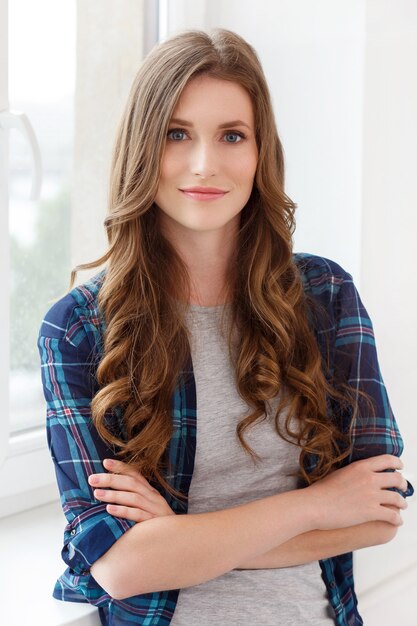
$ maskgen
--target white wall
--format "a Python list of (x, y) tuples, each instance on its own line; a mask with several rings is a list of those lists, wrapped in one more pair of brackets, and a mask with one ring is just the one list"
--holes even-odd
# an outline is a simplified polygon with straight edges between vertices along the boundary
[[(338, 261), (358, 278), (360, 273), (361, 189), (362, 149), (363, 52), (365, 43), (365, 4), (360, 0), (340, 0), (336, 3), (332, 0), (279, 0), (240, 0), (196, 2), (169, 0), (169, 34), (188, 27), (222, 27), (234, 30), (246, 38), (258, 52), (271, 90), (278, 129), (286, 155), (287, 194), (298, 204), (298, 226), (295, 240), (296, 250), (321, 254)], [(193, 4), (193, 13), (187, 13), (185, 5)]]
[[(414, 268), (414, 251), (417, 241), (417, 3), (413, 0), (260, 0), (247, 0), (169, 0), (168, 34), (172, 34), (180, 29), (222, 27), (236, 31), (247, 39), (259, 53), (272, 93), (278, 128), (286, 153), (287, 193), (298, 205), (298, 225), (295, 241), (296, 250), (316, 253), (334, 259), (352, 273), (374, 323), (381, 367), (394, 411), (406, 444), (404, 457), (410, 478), (417, 482), (417, 430), (415, 426), (416, 411), (413, 393), (417, 376), (417, 283)], [(359, 551), (355, 556), (356, 584), (365, 609), (367, 626), (390, 624), (389, 611), (393, 614), (402, 604), (402, 616), (398, 622), (405, 626), (412, 624), (410, 593), (404, 600), (399, 591), (416, 580), (417, 558), (417, 506), (414, 498), (403, 516), (406, 522), (394, 541), (386, 545)], [(389, 588), (394, 595), (388, 599)]]
[[(74, 163), (72, 191), (72, 208), (73, 212), (71, 240), (71, 266), (91, 262), (103, 255), (107, 248), (107, 239), (103, 223), (107, 210), (109, 173), (112, 147), (117, 125), (130, 89), (131, 84), (143, 57), (145, 12), (143, 0), (120, 0), (116, 3), (111, 0), (91, 0), (87, 2), (77, 0), (77, 61), (75, 111)], [(76, 284), (83, 282), (100, 270), (95, 269), (82, 272), (78, 275)]]
[[(374, 322), (383, 374), (405, 443), (404, 459), (416, 487), (417, 471), (417, 432), (416, 423), (417, 411), (413, 393), (417, 376), (417, 280), (415, 270), (415, 252), (417, 240), (417, 3), (413, 0), (368, 0), (367, 5), (366, 27), (367, 39), (364, 63), (365, 71), (363, 154), (361, 280), (363, 294)], [(364, 568), (366, 554), (358, 555), (358, 583), (365, 588), (367, 573), (373, 581), (383, 579), (387, 561), (393, 574), (417, 561), (417, 504), (414, 498), (407, 512), (407, 524), (400, 531), (400, 539), (383, 547)]]

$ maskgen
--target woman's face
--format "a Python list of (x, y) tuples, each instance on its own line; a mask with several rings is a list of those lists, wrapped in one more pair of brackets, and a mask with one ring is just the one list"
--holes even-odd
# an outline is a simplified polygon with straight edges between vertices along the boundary
[(226, 233), (239, 224), (240, 212), (250, 197), (257, 165), (258, 153), (255, 136), (253, 107), (248, 93), (239, 84), (206, 76), (201, 76), (191, 80), (185, 88), (171, 118), (162, 159), (159, 185), (155, 201), (160, 210), (161, 225), (164, 231), (173, 232), (177, 235), (194, 232), (220, 231)]

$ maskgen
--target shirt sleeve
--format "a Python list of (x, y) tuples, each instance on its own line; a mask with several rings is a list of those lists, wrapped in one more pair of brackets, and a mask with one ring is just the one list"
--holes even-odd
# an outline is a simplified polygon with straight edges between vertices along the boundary
[(97, 600), (104, 597), (103, 592), (89, 572), (91, 565), (105, 553), (135, 522), (112, 517), (106, 510), (106, 505), (96, 500), (88, 481), (89, 474), (106, 472), (102, 464), (103, 458), (114, 458), (115, 454), (100, 438), (91, 417), (90, 403), (97, 389), (95, 375), (97, 320), (92, 320), (87, 309), (80, 306), (69, 293), (50, 308), (43, 321), (38, 338), (38, 345), (41, 362), (42, 381), (46, 404), (46, 423), (48, 444), (54, 465), (63, 511), (68, 522), (64, 531), (64, 542), (62, 557), (69, 569), (63, 579), (72, 581), (71, 593), (87, 595), (87, 601), (91, 601), (89, 594)]
[[(336, 325), (334, 371), (335, 381), (346, 381), (353, 389), (365, 392), (372, 400), (374, 411), (374, 417), (366, 401), (358, 395), (359, 410), (353, 429), (353, 449), (349, 462), (376, 455), (385, 454), (400, 456), (403, 451), (403, 442), (389, 400), (378, 362), (373, 325), (355, 286), (351, 275), (343, 271), (343, 280), (335, 298), (335, 317)], [(399, 492), (404, 496), (411, 496), (415, 490), (409, 482), (406, 492)]]

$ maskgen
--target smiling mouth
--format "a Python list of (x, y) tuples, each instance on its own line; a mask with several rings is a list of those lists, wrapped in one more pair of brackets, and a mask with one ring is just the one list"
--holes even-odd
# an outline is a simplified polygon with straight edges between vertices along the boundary
[(180, 189), (183, 194), (192, 199), (202, 201), (214, 200), (219, 199), (225, 196), (229, 192), (223, 191), (207, 191)]

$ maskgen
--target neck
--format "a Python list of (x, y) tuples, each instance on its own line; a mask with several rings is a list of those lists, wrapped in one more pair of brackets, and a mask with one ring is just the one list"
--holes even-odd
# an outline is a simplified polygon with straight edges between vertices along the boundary
[(185, 229), (181, 232), (164, 229), (164, 234), (174, 246), (186, 265), (190, 278), (190, 303), (202, 306), (213, 306), (226, 303), (228, 299), (225, 293), (227, 272), (236, 248), (237, 234), (237, 227), (233, 225), (220, 231), (196, 232)]

